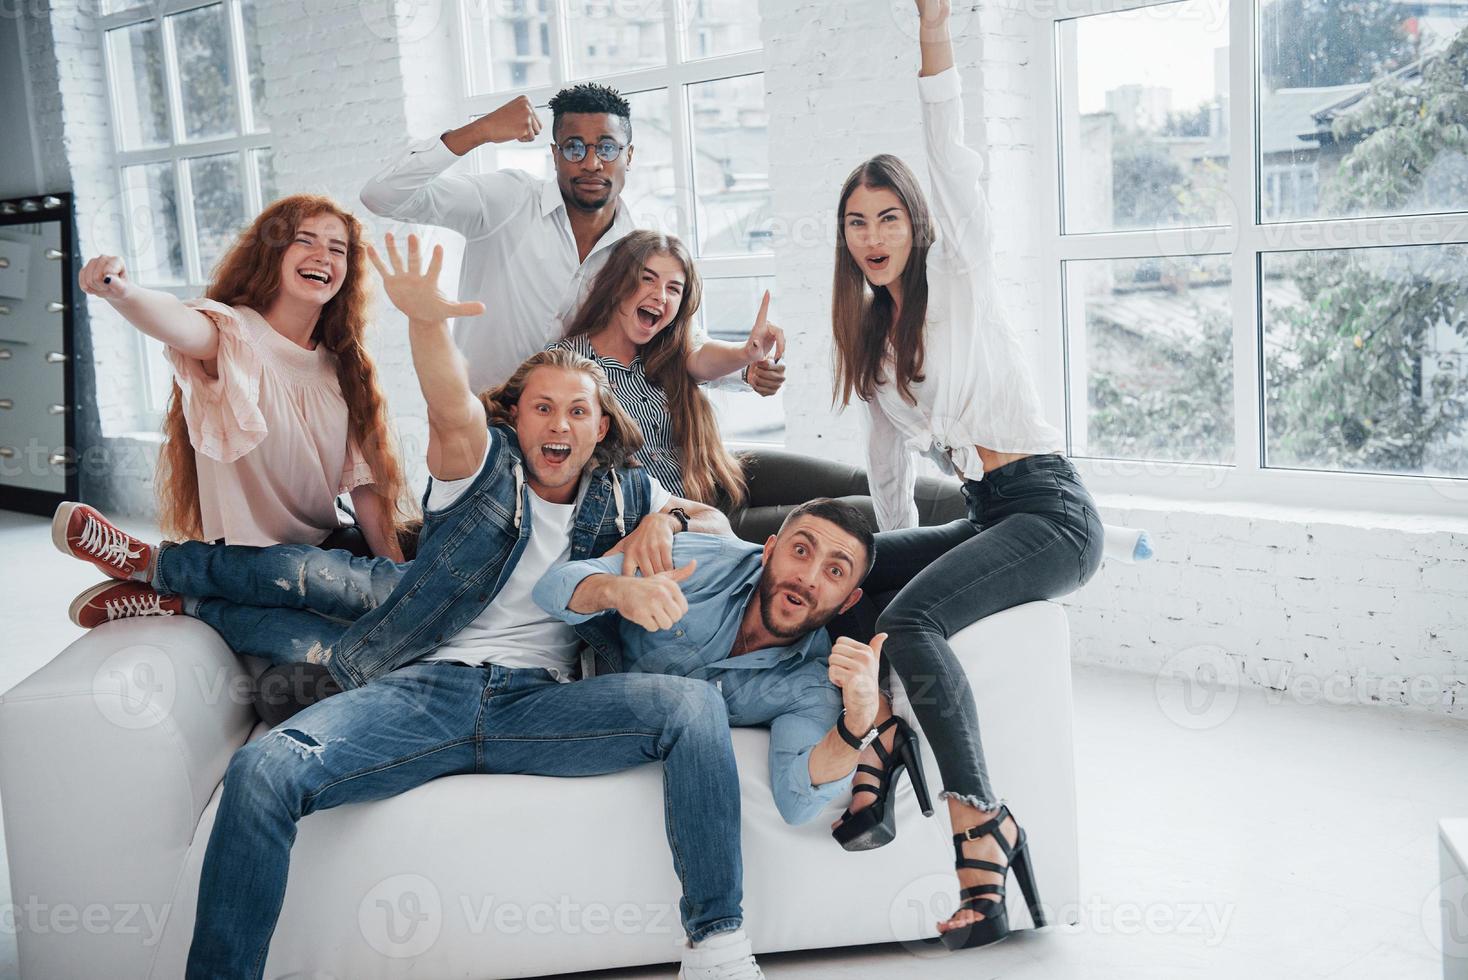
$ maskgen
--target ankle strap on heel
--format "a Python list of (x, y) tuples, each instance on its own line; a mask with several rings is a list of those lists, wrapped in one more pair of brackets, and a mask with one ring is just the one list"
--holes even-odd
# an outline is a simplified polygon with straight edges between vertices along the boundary
[(994, 835), (1000, 840), (1007, 852), (1009, 848), (1000, 830), (1005, 820), (1013, 817), (1006, 804), (1001, 804), (993, 818), (986, 822), (953, 835), (954, 844), (960, 844), (987, 835)]

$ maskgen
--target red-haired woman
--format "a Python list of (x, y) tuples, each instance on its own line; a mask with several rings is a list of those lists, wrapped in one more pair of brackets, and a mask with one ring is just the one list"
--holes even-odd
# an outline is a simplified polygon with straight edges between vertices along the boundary
[[(364, 339), (370, 290), (363, 254), (362, 227), (355, 217), (324, 196), (294, 195), (270, 204), (220, 261), (205, 298), (187, 301), (131, 283), (121, 258), (103, 255), (89, 261), (79, 275), (82, 290), (106, 300), (141, 332), (162, 342), (175, 375), (156, 485), (162, 526), (168, 536), (247, 545), (296, 544), (331, 546), (350, 541), (341, 531), (335, 498), (349, 492), (366, 547), (375, 555), (403, 561), (395, 530), (403, 516), (404, 475), (389, 436), (384, 400)], [(85, 540), (90, 507), (67, 503), (56, 524)], [(99, 529), (93, 544), (102, 552), (110, 545)]]

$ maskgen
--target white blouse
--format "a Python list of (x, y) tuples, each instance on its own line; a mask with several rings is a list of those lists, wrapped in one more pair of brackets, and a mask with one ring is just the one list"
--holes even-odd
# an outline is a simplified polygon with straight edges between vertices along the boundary
[[(984, 467), (975, 446), (1001, 453), (1045, 454), (1063, 450), (1063, 435), (1046, 421), (1023, 347), (1002, 310), (994, 268), (991, 211), (979, 182), (985, 167), (982, 155), (965, 145), (959, 71), (952, 67), (938, 75), (919, 78), (936, 239), (927, 256), (928, 298), (925, 325), (924, 381), (911, 385), (917, 404), (909, 404), (889, 380), (866, 405), (868, 410), (868, 472), (878, 526), (882, 531), (918, 526), (913, 453), (932, 457), (944, 471), (982, 480)], [(890, 356), (883, 366), (883, 375), (891, 380), (894, 374)]]

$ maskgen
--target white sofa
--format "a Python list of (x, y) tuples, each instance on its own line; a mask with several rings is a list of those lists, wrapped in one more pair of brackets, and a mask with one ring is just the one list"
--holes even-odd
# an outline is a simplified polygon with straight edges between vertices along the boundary
[[(285, 902), (266, 968), (267, 977), (517, 977), (669, 962), (679, 957), (678, 887), (665, 841), (660, 772), (650, 767), (586, 780), (501, 775), (445, 777), (394, 799), (314, 813), (300, 823)], [(142, 620), (117, 622), (89, 633), (0, 699), (0, 784), (22, 979), (181, 977), (193, 925), (199, 873), (227, 762), (237, 747), (262, 733), (249, 700), (251, 669), (197, 620)], [(845, 801), (808, 826), (790, 827), (777, 814), (769, 792), (765, 730), (734, 732), (743, 793), (744, 913), (756, 953), (926, 939), (957, 900), (946, 807), (924, 820), (904, 779), (895, 842), (881, 850), (847, 854), (830, 838), (828, 827)], [(975, 693), (995, 782), (1027, 829), (1050, 921), (1073, 921), (1079, 898), (1068, 629), (1062, 607), (1039, 601), (992, 616), (954, 637)], [(1010, 921), (1028, 927), (1029, 915), (1011, 877)], [(930, 754), (926, 766), (936, 796), (940, 780)]]

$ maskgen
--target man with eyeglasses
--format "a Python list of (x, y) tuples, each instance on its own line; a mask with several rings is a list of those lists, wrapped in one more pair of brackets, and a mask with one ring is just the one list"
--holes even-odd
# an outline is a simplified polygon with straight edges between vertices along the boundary
[[(558, 338), (615, 244), (636, 226), (620, 196), (634, 156), (629, 104), (615, 89), (589, 82), (562, 89), (550, 101), (555, 179), (545, 180), (513, 168), (490, 174), (449, 174), (444, 172), (468, 152), (486, 143), (534, 142), (543, 125), (528, 97), (521, 96), (458, 129), (413, 144), (362, 188), (361, 202), (376, 215), (406, 222), (439, 225), (462, 233), (466, 239), (458, 296), (484, 302), (485, 314), (458, 320), (454, 340), (468, 361), (472, 389), (478, 392), (503, 382), (522, 361)], [(739, 386), (738, 373), (748, 365), (748, 384), (762, 394), (772, 394), (783, 382), (784, 368), (764, 361), (764, 355), (785, 344), (779, 328), (769, 323), (763, 335), (741, 345), (698, 338), (699, 346), (689, 358), (689, 371), (702, 382), (736, 375), (723, 385)]]

